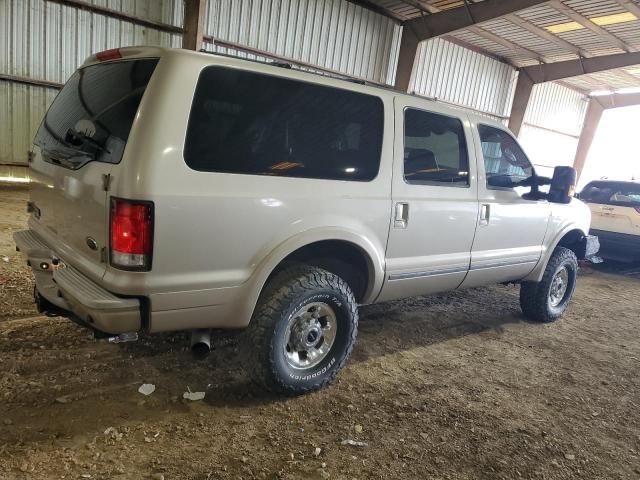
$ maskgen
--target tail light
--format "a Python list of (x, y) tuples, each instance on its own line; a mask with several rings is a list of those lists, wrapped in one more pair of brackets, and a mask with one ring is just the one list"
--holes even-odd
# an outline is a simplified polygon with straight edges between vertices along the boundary
[(122, 58), (122, 53), (121, 55), (120, 49), (116, 48), (112, 49), (103, 51), (96, 53), (96, 58), (100, 61), (106, 61), (118, 59)]
[(153, 244), (153, 206), (151, 202), (127, 200), (111, 198), (110, 225), (110, 262), (112, 266), (125, 270), (149, 271), (151, 267)]

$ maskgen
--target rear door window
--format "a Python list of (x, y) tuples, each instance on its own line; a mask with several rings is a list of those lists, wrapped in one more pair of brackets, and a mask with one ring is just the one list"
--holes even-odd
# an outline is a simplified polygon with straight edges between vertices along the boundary
[(580, 195), (580, 199), (586, 202), (600, 204), (631, 207), (640, 207), (640, 184), (629, 183), (625, 182), (590, 182), (583, 190)]
[(78, 168), (92, 160), (118, 164), (122, 156), (132, 125), (143, 95), (159, 59), (143, 59), (122, 61), (92, 65), (78, 70), (71, 76), (50, 107), (36, 135), (35, 143), (43, 149), (43, 159), (72, 168)]
[(186, 163), (190, 168), (200, 171), (341, 180), (370, 181), (376, 177), (379, 169), (382, 141), (384, 112), (382, 102), (378, 97), (279, 77), (220, 67), (207, 67), (202, 72), (198, 82), (188, 125), (184, 155)]

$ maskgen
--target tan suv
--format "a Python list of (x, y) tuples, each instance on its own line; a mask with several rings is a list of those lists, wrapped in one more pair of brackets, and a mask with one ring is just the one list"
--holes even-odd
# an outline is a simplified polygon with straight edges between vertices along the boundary
[[(587, 236), (591, 216), (585, 204), (569, 196), (576, 173), (570, 168), (557, 168), (553, 181), (537, 176), (525, 154), (502, 124), (434, 101), (356, 82), (320, 76), (275, 65), (180, 50), (152, 48), (123, 48), (94, 55), (71, 77), (49, 109), (36, 136), (30, 163), (32, 178), (29, 229), (14, 236), (35, 274), (37, 303), (42, 311), (63, 313), (99, 333), (130, 339), (138, 332), (191, 330), (196, 348), (207, 348), (210, 328), (246, 329), (258, 378), (271, 389), (296, 394), (320, 388), (333, 379), (353, 349), (358, 323), (358, 305), (502, 282), (521, 282), (521, 305), (526, 316), (535, 321), (553, 321), (564, 312), (575, 288), (577, 261), (597, 251), (597, 239)], [(551, 183), (547, 194), (537, 187)]]

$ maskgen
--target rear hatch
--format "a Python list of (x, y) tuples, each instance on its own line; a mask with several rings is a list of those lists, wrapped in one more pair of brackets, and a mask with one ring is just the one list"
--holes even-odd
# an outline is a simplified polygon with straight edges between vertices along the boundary
[(127, 141), (143, 95), (159, 59), (137, 58), (105, 62), (84, 66), (74, 73), (51, 105), (36, 135), (31, 163), (31, 208), (33, 213), (30, 225), (68, 262), (73, 264), (91, 277), (98, 278), (105, 272), (109, 236), (108, 222), (107, 187), (112, 166), (122, 160)]

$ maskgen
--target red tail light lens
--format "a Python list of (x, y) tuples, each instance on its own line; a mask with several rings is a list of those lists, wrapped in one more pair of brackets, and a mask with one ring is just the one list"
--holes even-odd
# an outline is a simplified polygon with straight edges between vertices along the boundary
[(100, 52), (96, 53), (96, 58), (100, 61), (105, 61), (118, 59), (122, 58), (122, 54), (118, 48), (107, 50)]
[(149, 202), (132, 201), (112, 198), (111, 203), (110, 255), (111, 265), (117, 268), (128, 270), (140, 270), (147, 271), (151, 269), (151, 262), (153, 246), (153, 204)]

